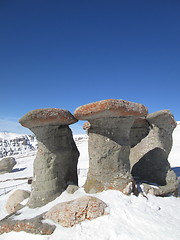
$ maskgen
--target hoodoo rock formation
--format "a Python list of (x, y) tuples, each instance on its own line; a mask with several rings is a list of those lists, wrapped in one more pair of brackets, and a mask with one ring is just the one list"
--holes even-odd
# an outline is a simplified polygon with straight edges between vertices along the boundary
[(133, 177), (138, 179), (142, 181), (145, 181), (157, 184), (160, 187), (152, 188), (149, 184), (144, 184), (144, 190), (147, 194), (149, 192), (155, 195), (161, 196), (165, 196), (169, 194), (176, 194), (178, 187), (178, 181), (176, 175), (173, 170), (172, 170), (168, 161), (168, 156), (171, 150), (172, 146), (172, 132), (176, 126), (176, 122), (172, 114), (167, 110), (162, 110), (157, 112), (150, 114), (144, 119), (137, 119), (134, 123), (131, 130), (130, 136), (131, 142), (130, 161), (132, 172)]
[(89, 141), (88, 145), (89, 155), (89, 169), (87, 179), (84, 187), (86, 192), (93, 193), (109, 189), (116, 189), (128, 194), (132, 192), (133, 179), (130, 173), (130, 164), (129, 160), (130, 146), (129, 136), (131, 127), (136, 117), (145, 117), (147, 114), (147, 109), (144, 105), (122, 100), (109, 99), (81, 106), (75, 110), (74, 115), (78, 120), (88, 120), (91, 125), (88, 125)]
[[(87, 132), (89, 136), (88, 144), (89, 158), (89, 169), (84, 187), (86, 193), (95, 193), (110, 189), (118, 190), (126, 194), (132, 193), (137, 194), (142, 191), (141, 186), (143, 186), (143, 193), (149, 193), (158, 196), (167, 196), (172, 195), (176, 196), (178, 192), (178, 180), (168, 161), (168, 157), (172, 147), (172, 135), (173, 131), (176, 126), (176, 122), (169, 110), (162, 110), (148, 115), (148, 110), (144, 105), (123, 100), (107, 99), (78, 107), (74, 112), (74, 116), (67, 110), (52, 108), (40, 109), (34, 110), (28, 113), (19, 120), (22, 126), (29, 128), (36, 136), (38, 143), (38, 151), (34, 163), (34, 167), (32, 189), (28, 203), (29, 208), (40, 207), (53, 200), (65, 190), (71, 195), (78, 189), (77, 165), (79, 154), (78, 150), (72, 136), (72, 133), (68, 125), (72, 124), (80, 120), (87, 120), (83, 127)], [(29, 220), (20, 220), (13, 218), (22, 213), (19, 212), (11, 214), (3, 219), (0, 224), (0, 234), (11, 231), (25, 231), (37, 234), (52, 234), (57, 226), (44, 223), (43, 219), (52, 219), (56, 224), (59, 223), (65, 227), (71, 227), (85, 220), (90, 220), (105, 214), (106, 203), (94, 197), (89, 196), (85, 196), (74, 200), (57, 204), (47, 212)], [(22, 200), (30, 195), (28, 193), (16, 191), (10, 198), (6, 207), (10, 213), (22, 208), (23, 207)], [(6, 158), (0, 161), (0, 175), (3, 171)], [(15, 159), (10, 167), (10, 172), (15, 163)]]
[(47, 203), (53, 200), (63, 192), (70, 184), (74, 185), (78, 185), (77, 168), (77, 164), (79, 153), (72, 136), (72, 132), (68, 126), (78, 121), (74, 117), (69, 111), (61, 109), (53, 108), (47, 108), (45, 109), (39, 109), (31, 111), (22, 117), (19, 121), (21, 125), (28, 128), (35, 134), (38, 141), (38, 151), (34, 163), (34, 169), (31, 195), (28, 203), (29, 207), (33, 208), (45, 205)]
[[(88, 143), (89, 159), (89, 169), (86, 181), (84, 186), (86, 193), (94, 193), (109, 189), (119, 190), (126, 194), (131, 194), (136, 178), (144, 183), (144, 188), (146, 193), (152, 193), (156, 195), (163, 196), (170, 194), (175, 194), (178, 188), (178, 182), (175, 173), (171, 170), (168, 158), (172, 145), (172, 133), (176, 125), (173, 115), (168, 110), (164, 110), (154, 113), (148, 115), (148, 110), (144, 105), (123, 100), (107, 99), (78, 107), (74, 112), (74, 116), (67, 110), (52, 108), (33, 110), (20, 119), (21, 125), (28, 128), (36, 135), (38, 142), (38, 150), (36, 158), (34, 162), (34, 173), (32, 185), (32, 190), (28, 205), (33, 208), (41, 206), (56, 198), (70, 185), (78, 186), (77, 168), (77, 164), (79, 153), (73, 139), (71, 129), (67, 126), (81, 120), (87, 120), (83, 127), (88, 131), (89, 139)], [(153, 189), (149, 183), (154, 183), (159, 186)]]

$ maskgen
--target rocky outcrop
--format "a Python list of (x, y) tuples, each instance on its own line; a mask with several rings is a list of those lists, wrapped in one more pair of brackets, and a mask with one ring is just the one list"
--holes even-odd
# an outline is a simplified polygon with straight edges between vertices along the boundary
[(11, 172), (13, 168), (16, 164), (15, 158), (11, 157), (6, 157), (8, 158), (2, 158), (4, 159), (0, 160), (0, 174), (9, 173)]
[(44, 213), (34, 218), (22, 220), (15, 220), (12, 218), (16, 215), (11, 215), (0, 221), (0, 234), (7, 233), (13, 231), (17, 232), (24, 231), (28, 233), (34, 234), (49, 235), (53, 233), (56, 227), (54, 225), (50, 225), (42, 222)]
[(53, 200), (62, 193), (66, 189), (69, 184), (78, 185), (77, 168), (77, 164), (79, 153), (72, 136), (72, 133), (68, 125), (78, 122), (69, 111), (61, 109), (48, 108), (46, 109), (42, 109), (34, 110), (28, 113), (23, 117), (19, 121), (23, 126), (28, 128), (35, 134), (38, 141), (38, 151), (34, 163), (34, 173), (32, 184), (32, 192), (28, 203), (29, 207), (33, 208), (41, 206)]
[(89, 104), (80, 107), (75, 110), (74, 115), (78, 120), (88, 120), (90, 124), (88, 128), (89, 136), (88, 146), (89, 154), (89, 169), (87, 179), (84, 187), (86, 192), (93, 193), (109, 189), (114, 189), (119, 190), (127, 194), (131, 193), (133, 184), (133, 179), (130, 173), (130, 165), (129, 161), (130, 145), (129, 136), (131, 127), (136, 117), (142, 117), (147, 115), (147, 108), (141, 104), (121, 100), (109, 99)]
[(17, 211), (25, 206), (24, 205), (20, 203), (26, 199), (30, 196), (30, 192), (28, 191), (17, 189), (19, 190), (17, 190), (10, 195), (6, 203), (6, 209), (8, 213), (9, 214), (10, 214)]
[(85, 220), (91, 220), (101, 216), (105, 214), (105, 209), (107, 206), (104, 202), (97, 198), (89, 196), (85, 196), (68, 202), (59, 203), (47, 212), (43, 217), (51, 220), (63, 226), (64, 227), (71, 227)]
[(152, 188), (149, 184), (144, 184), (144, 189), (147, 194), (149, 192), (155, 194), (153, 195), (164, 196), (177, 192), (178, 184), (177, 178), (168, 161), (168, 156), (170, 152), (172, 145), (172, 132), (176, 126), (176, 122), (172, 114), (167, 110), (163, 110), (148, 115), (146, 119), (140, 119), (136, 120), (133, 126), (130, 134), (131, 138), (131, 144), (132, 146), (130, 154), (131, 171), (134, 178), (144, 181), (157, 184), (160, 187)]

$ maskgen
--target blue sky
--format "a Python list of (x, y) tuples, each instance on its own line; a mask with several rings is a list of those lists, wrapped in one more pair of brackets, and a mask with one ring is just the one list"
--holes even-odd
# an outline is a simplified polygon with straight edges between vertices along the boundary
[[(53, 107), (66, 109), (72, 112), (79, 106), (92, 102), (110, 98), (123, 99), (144, 104), (148, 108), (150, 113), (163, 109), (170, 109), (176, 120), (180, 120), (180, 0), (135, 0), (24, 0), (0, 0), (0, 7), (0, 117), (0, 131), (25, 132), (27, 131), (18, 124), (18, 119), (31, 110), (40, 108)], [(81, 133), (82, 121), (71, 126), (75, 133)]]

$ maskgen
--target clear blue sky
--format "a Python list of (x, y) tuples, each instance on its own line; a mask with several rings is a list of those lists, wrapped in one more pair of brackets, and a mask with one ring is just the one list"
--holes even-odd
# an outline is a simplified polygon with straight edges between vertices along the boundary
[[(17, 123), (18, 119), (31, 110), (40, 108), (53, 107), (67, 109), (72, 112), (79, 106), (92, 102), (109, 98), (122, 99), (141, 103), (148, 107), (150, 113), (163, 109), (170, 109), (176, 119), (180, 121), (180, 0), (71, 0), (0, 0), (0, 131), (26, 132), (26, 130)], [(71, 125), (76, 134), (81, 131), (82, 121), (75, 125)]]

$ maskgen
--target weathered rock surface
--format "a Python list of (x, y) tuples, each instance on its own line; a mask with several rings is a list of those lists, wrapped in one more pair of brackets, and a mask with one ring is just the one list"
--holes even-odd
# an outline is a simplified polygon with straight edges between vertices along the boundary
[(6, 157), (8, 158), (2, 158), (4, 159), (0, 160), (0, 174), (9, 173), (11, 172), (13, 168), (16, 164), (15, 158), (11, 157)]
[(79, 188), (78, 186), (74, 185), (69, 185), (66, 190), (67, 193), (72, 194), (76, 192)]
[(7, 217), (0, 221), (0, 234), (7, 233), (13, 231), (17, 232), (24, 231), (28, 233), (45, 235), (49, 235), (53, 233), (56, 227), (55, 225), (51, 225), (42, 222), (44, 213), (32, 219), (19, 220), (15, 220), (12, 218), (16, 215), (11, 215)]
[(34, 173), (32, 184), (32, 192), (28, 203), (29, 207), (35, 208), (44, 205), (50, 201), (54, 200), (58, 196), (64, 191), (65, 191), (68, 185), (78, 185), (77, 168), (77, 163), (79, 155), (79, 152), (74, 141), (72, 136), (72, 132), (68, 126), (70, 124), (77, 121), (67, 110), (59, 109), (54, 109), (41, 109), (30, 112), (21, 119), (20, 118), (20, 122), (24, 127), (29, 127), (31, 131), (35, 134), (38, 141), (38, 151), (34, 163)]
[[(148, 115), (146, 119), (142, 120), (137, 120), (134, 124), (130, 135), (131, 139), (132, 147), (130, 153), (130, 160), (132, 172), (132, 175), (136, 178), (160, 185), (159, 189), (152, 188), (145, 185), (146, 193), (149, 191), (155, 195), (164, 196), (176, 191), (178, 186), (177, 178), (168, 161), (168, 156), (170, 152), (172, 145), (172, 133), (176, 125), (173, 115), (167, 110), (163, 110)], [(134, 139), (136, 135), (136, 140)], [(141, 131), (138, 130), (141, 129)]]
[(60, 224), (64, 227), (71, 227), (85, 220), (91, 220), (101, 216), (105, 214), (105, 209), (107, 206), (104, 202), (97, 198), (89, 196), (85, 196), (68, 202), (59, 203), (51, 209), (45, 214), (44, 218), (50, 219), (56, 223)]
[(92, 119), (113, 117), (132, 116), (141, 116), (143, 117), (147, 115), (148, 111), (146, 107), (144, 105), (124, 100), (108, 99), (96, 102), (87, 104), (79, 107), (75, 110), (74, 115), (78, 120), (88, 120)]
[(74, 115), (77, 119), (86, 120), (90, 121), (90, 128), (88, 129), (89, 137), (88, 145), (89, 155), (89, 168), (87, 180), (84, 186), (86, 192), (93, 193), (109, 189), (114, 189), (119, 190), (127, 194), (133, 187), (133, 179), (130, 173), (130, 165), (129, 161), (130, 145), (129, 136), (131, 127), (134, 121), (137, 116), (147, 116), (147, 108), (141, 104), (120, 100), (109, 99), (85, 105), (80, 107), (75, 110)]
[(19, 190), (17, 190), (10, 195), (6, 203), (6, 209), (9, 214), (10, 214), (17, 211), (23, 207), (25, 206), (21, 204), (22, 201), (26, 199), (30, 196), (30, 192), (28, 191), (17, 189)]
[(131, 128), (130, 133), (130, 142), (131, 148), (132, 148), (138, 144), (141, 140), (147, 136), (150, 130), (150, 125), (148, 121), (144, 118), (140, 117), (142, 118), (136, 118)]
[(43, 109), (39, 109), (33, 110), (29, 112), (20, 119), (19, 121), (23, 127), (32, 128), (40, 126), (53, 125), (69, 125), (74, 123), (78, 121), (77, 120), (68, 110), (55, 108), (47, 108)]

